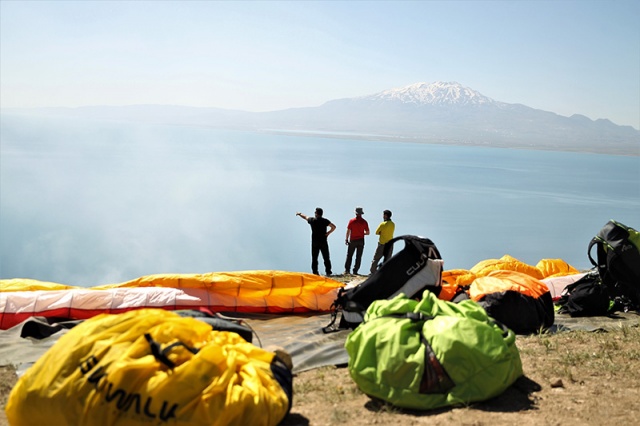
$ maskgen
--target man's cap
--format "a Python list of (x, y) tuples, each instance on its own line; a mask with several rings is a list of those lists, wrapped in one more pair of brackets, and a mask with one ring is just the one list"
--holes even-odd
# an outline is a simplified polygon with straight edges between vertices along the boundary
[(357, 214), (362, 214), (360, 215), (364, 214), (363, 208), (361, 207), (356, 207), (355, 212)]

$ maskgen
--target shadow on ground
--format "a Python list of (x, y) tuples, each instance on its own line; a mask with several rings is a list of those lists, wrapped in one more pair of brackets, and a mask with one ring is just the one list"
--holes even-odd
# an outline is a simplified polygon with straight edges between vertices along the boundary
[[(482, 411), (491, 412), (504, 412), (502, 413), (527, 411), (535, 408), (535, 401), (532, 397), (532, 394), (541, 390), (541, 386), (536, 382), (523, 375), (511, 386), (500, 395), (496, 397), (486, 401), (471, 404), (469, 408)], [(428, 416), (442, 414), (456, 407), (446, 407), (424, 411), (418, 410), (411, 410), (394, 407), (381, 400), (372, 399), (365, 404), (365, 408), (374, 412), (399, 412), (410, 415), (419, 416)]]

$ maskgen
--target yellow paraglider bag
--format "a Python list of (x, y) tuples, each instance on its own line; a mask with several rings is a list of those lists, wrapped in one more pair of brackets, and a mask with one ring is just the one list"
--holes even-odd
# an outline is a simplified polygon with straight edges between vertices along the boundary
[(35, 425), (276, 425), (288, 414), (292, 400), (292, 375), (290, 369), (276, 354), (257, 347), (232, 332), (215, 330), (205, 322), (159, 309), (143, 309), (116, 315), (102, 314), (77, 325), (66, 334), (20, 378), (10, 395), (6, 408), (7, 419), (12, 426)]

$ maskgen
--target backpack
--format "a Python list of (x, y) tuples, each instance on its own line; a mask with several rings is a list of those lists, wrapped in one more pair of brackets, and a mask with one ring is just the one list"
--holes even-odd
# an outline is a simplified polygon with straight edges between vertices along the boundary
[[(399, 241), (403, 241), (405, 245), (403, 249), (396, 253), (385, 262), (363, 282), (353, 287), (340, 289), (337, 297), (332, 306), (332, 319), (330, 324), (322, 329), (325, 333), (345, 329), (354, 329), (362, 322), (365, 311), (373, 301), (392, 298), (401, 293), (409, 298), (420, 297), (426, 288), (437, 296), (442, 286), (442, 274), (443, 262), (439, 252), (434, 243), (429, 239), (423, 237), (408, 235), (403, 235), (390, 240), (384, 245), (392, 245)], [(338, 313), (342, 314), (337, 328), (334, 326)]]
[(348, 369), (351, 377), (361, 390), (370, 397), (380, 399), (400, 408), (425, 410), (486, 400), (502, 393), (524, 374), (514, 332), (489, 316), (484, 309), (472, 300), (465, 300), (457, 304), (438, 299), (433, 293), (425, 291), (421, 301), (409, 299), (401, 295), (391, 300), (383, 300), (372, 303), (366, 313), (365, 321), (346, 338), (345, 347), (349, 355)]
[[(611, 219), (588, 244), (588, 257), (597, 270), (602, 282), (607, 288), (614, 303), (614, 310), (640, 310), (640, 232)], [(594, 246), (596, 247), (596, 259), (594, 260), (591, 253)]]
[(597, 271), (593, 270), (575, 282), (567, 286), (563, 291), (560, 298), (555, 304), (559, 306), (558, 313), (563, 314), (568, 314), (573, 317), (596, 316), (604, 316), (608, 314), (610, 306), (610, 297), (607, 287), (603, 285), (602, 281)]
[(277, 351), (271, 352), (252, 345), (235, 332), (214, 330), (211, 324), (192, 317), (183, 317), (174, 312), (161, 309), (140, 309), (118, 314), (100, 314), (77, 325), (61, 337), (18, 381), (12, 390), (6, 405), (7, 420), (13, 425), (82, 425), (86, 426), (135, 424), (156, 425), (278, 425), (291, 409), (293, 378), (290, 365)]

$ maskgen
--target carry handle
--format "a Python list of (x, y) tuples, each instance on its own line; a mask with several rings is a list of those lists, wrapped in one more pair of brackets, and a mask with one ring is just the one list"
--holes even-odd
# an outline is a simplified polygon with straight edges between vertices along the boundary
[(148, 332), (143, 335), (149, 344), (152, 354), (156, 360), (164, 364), (171, 369), (175, 368), (175, 363), (169, 359), (167, 354), (174, 348), (178, 346), (182, 346), (195, 355), (200, 351), (198, 349), (190, 347), (180, 341), (175, 342), (167, 346), (163, 349), (161, 348), (161, 344), (154, 340)]
[[(420, 253), (425, 255), (429, 258), (434, 259), (442, 259), (441, 255), (433, 242), (428, 238), (411, 235), (404, 235), (393, 238), (384, 245), (393, 244), (397, 241), (401, 240), (405, 241), (405, 244), (411, 243)], [(428, 249), (425, 249), (424, 245), (420, 243), (422, 240), (428, 244)]]
[(591, 254), (592, 248), (594, 245), (600, 242), (604, 242), (603, 240), (598, 237), (594, 237), (590, 242), (587, 251), (588, 257), (591, 262), (593, 266), (599, 266), (598, 264), (593, 258)]

